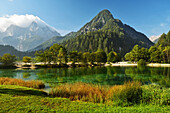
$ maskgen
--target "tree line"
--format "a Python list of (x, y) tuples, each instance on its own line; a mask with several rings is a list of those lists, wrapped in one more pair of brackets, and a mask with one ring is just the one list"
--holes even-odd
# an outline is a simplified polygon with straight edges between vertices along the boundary
[[(28, 56), (24, 56), (22, 62), (26, 63), (35, 62), (43, 62), (45, 64), (58, 64), (56, 63), (63, 64), (67, 64), (68, 61), (71, 61), (73, 65), (75, 62), (90, 63), (90, 64), (99, 63), (113, 62), (117, 62), (121, 60), (121, 59), (120, 55), (113, 51), (107, 54), (101, 49), (99, 49), (95, 52), (86, 52), (82, 53), (82, 52), (73, 51), (67, 52), (67, 50), (62, 46), (57, 44), (53, 44), (49, 49), (38, 51), (35, 52), (35, 56), (36, 57), (32, 58)], [(17, 62), (17, 57), (14, 55), (12, 55), (7, 53), (2, 56), (2, 58), (0, 55), (0, 61), (3, 65), (4, 66), (10, 66), (15, 65), (16, 60)]]
[(86, 52), (82, 53), (82, 52), (73, 51), (67, 52), (67, 51), (63, 46), (56, 44), (55, 44), (49, 48), (43, 51), (37, 51), (35, 54), (36, 58), (35, 56), (36, 61), (46, 63), (44, 64), (58, 63), (59, 61), (59, 64), (65, 64), (69, 61), (70, 61), (74, 64), (76, 63), (74, 62), (78, 62), (89, 63), (94, 64), (94, 62), (101, 63), (112, 62), (117, 62), (121, 60), (121, 59), (120, 55), (113, 51), (107, 54), (101, 49), (99, 49), (95, 52)]
[(170, 63), (170, 46), (163, 47), (161, 46), (155, 47), (157, 46), (152, 46), (148, 49), (146, 48), (142, 48), (137, 45), (135, 45), (133, 49), (131, 50), (133, 51), (131, 51), (125, 55), (125, 60), (136, 62), (137, 62), (141, 59), (142, 59), (147, 62), (160, 63)]
[(142, 59), (148, 62), (159, 63), (170, 63), (170, 30), (167, 34), (163, 33), (160, 37), (157, 43), (153, 46), (152, 46), (148, 49), (139, 47), (138, 45), (135, 45), (132, 50), (133, 51), (131, 51), (125, 55), (125, 60), (134, 61), (136, 62), (140, 60), (141, 59)]

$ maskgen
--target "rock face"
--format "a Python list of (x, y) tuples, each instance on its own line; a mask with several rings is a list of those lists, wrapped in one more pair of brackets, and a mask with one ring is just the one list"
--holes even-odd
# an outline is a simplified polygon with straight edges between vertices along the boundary
[(37, 21), (32, 21), (32, 23), (27, 27), (21, 27), (13, 24), (8, 27), (3, 33), (1, 30), (0, 35), (0, 45), (9, 45), (14, 47), (18, 50), (21, 51), (25, 51), (29, 50), (46, 41), (54, 36), (60, 36), (60, 35), (55, 29), (44, 23), (43, 25), (41, 22), (41, 25), (36, 22)]
[(96, 16), (88, 23), (81, 28), (78, 32), (78, 36), (80, 34), (85, 34), (86, 32), (90, 32), (98, 30), (103, 28), (109, 20), (113, 20), (114, 19), (112, 15), (109, 10), (104, 10), (102, 11)]

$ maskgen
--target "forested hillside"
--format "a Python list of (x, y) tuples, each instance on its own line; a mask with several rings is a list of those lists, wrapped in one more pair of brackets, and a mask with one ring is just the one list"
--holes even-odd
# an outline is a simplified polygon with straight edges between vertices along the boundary
[(130, 51), (133, 47), (133, 46), (137, 44), (141, 46), (142, 47), (148, 48), (154, 44), (143, 34), (137, 31), (131, 27), (127, 25), (122, 23), (119, 19), (114, 19), (111, 13), (107, 10), (103, 10), (88, 23), (85, 25), (76, 33), (75, 38), (72, 38), (68, 40), (64, 41), (60, 44), (63, 46), (69, 51), (73, 51), (73, 50), (77, 51), (86, 52), (93, 52), (97, 50), (98, 49), (102, 49), (107, 53), (114, 50), (115, 51), (119, 53), (123, 56), (126, 53)]
[(37, 46), (36, 48), (29, 50), (30, 51), (43, 50), (50, 47), (51, 46), (56, 43), (62, 43), (64, 41), (75, 37), (76, 33), (77, 32), (71, 32), (66, 35), (64, 36), (57, 36), (53, 37), (45, 42)]
[(33, 57), (34, 56), (34, 52), (22, 52), (17, 50), (13, 47), (8, 45), (0, 45), (0, 49), (1, 47), (0, 52), (0, 56), (3, 56), (3, 54), (8, 53), (12, 55), (14, 55), (20, 58), (22, 58), (24, 56), (29, 56)]
[(123, 55), (133, 48), (133, 46), (137, 44), (143, 47), (144, 47), (148, 46), (146, 44), (141, 42), (137, 39), (133, 39), (125, 34), (125, 36), (121, 31), (120, 33), (114, 32), (110, 30), (97, 30), (99, 31), (89, 32), (83, 35), (80, 35), (75, 38), (63, 42), (62, 45), (66, 47), (68, 51), (73, 51), (73, 50), (77, 51), (86, 52), (94, 52), (98, 50), (98, 49), (102, 49), (107, 53), (109, 53), (111, 51), (115, 51)]

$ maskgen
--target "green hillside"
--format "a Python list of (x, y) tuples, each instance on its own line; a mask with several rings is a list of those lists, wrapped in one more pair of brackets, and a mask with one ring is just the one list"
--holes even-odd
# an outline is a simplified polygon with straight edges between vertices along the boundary
[(24, 56), (29, 56), (33, 57), (34, 56), (34, 52), (22, 52), (17, 50), (13, 47), (8, 45), (0, 45), (1, 50), (0, 51), (0, 56), (3, 56), (3, 54), (8, 53), (12, 55), (14, 55), (20, 58), (22, 58)]
[(29, 50), (30, 51), (43, 50), (50, 47), (51, 46), (56, 43), (62, 43), (64, 41), (74, 37), (76, 34), (76, 32), (72, 32), (64, 36), (57, 36), (53, 37), (40, 45), (33, 49)]
[(123, 55), (131, 50), (133, 46), (137, 44), (142, 47), (148, 48), (154, 44), (143, 34), (137, 31), (131, 27), (127, 25), (122, 23), (120, 20), (116, 19), (114, 19), (111, 13), (107, 10), (103, 10), (88, 23), (85, 25), (76, 33), (75, 38), (72, 38), (61, 43), (61, 45), (65, 46), (68, 51), (76, 50), (77, 51), (88, 52), (86, 51), (91, 52), (95, 51), (98, 49), (102, 49), (107, 53), (113, 50)]

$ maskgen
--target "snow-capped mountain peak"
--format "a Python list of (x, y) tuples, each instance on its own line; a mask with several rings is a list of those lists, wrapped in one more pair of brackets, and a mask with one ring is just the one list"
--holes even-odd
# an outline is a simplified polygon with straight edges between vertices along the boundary
[(33, 15), (29, 15), (25, 14), (27, 15), (12, 15), (10, 16), (0, 17), (0, 45), (10, 45), (21, 51), (26, 51), (33, 48), (51, 38), (54, 36), (60, 36), (60, 34), (56, 31), (57, 30), (46, 23), (38, 17)]
[(152, 42), (156, 43), (161, 35), (161, 34), (156, 36), (154, 35), (149, 38)]
[(51, 30), (57, 30), (46, 23), (37, 16), (31, 15), (25, 14), (27, 15), (19, 15), (13, 14), (15, 15), (9, 15), (11, 16), (7, 15), (2, 17), (0, 17), (0, 30), (1, 32), (5, 32), (9, 26), (10, 27), (12, 25), (14, 25), (25, 28), (30, 26), (32, 23), (36, 23), (38, 26), (42, 27), (46, 27), (46, 26), (51, 28)]

